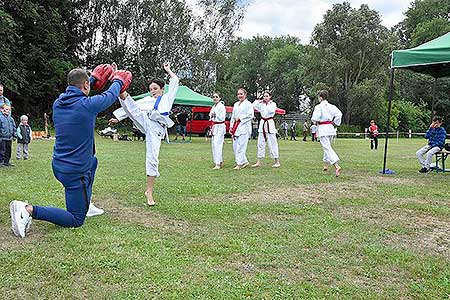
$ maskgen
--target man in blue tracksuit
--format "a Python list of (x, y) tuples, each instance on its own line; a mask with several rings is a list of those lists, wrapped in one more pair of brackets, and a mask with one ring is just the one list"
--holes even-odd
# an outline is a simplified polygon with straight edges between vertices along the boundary
[[(97, 114), (111, 106), (118, 99), (119, 93), (125, 91), (131, 81), (131, 73), (124, 71), (116, 71), (112, 77), (112, 83), (108, 90), (99, 95), (88, 97), (91, 82), (95, 87), (96, 80), (88, 77), (87, 73), (82, 69), (74, 69), (68, 73), (68, 86), (66, 90), (53, 104), (53, 118), (55, 129), (56, 141), (54, 147), (52, 166), (56, 179), (61, 182), (65, 189), (66, 210), (53, 207), (33, 206), (21, 201), (12, 201), (10, 206), (12, 221), (12, 229), (17, 236), (24, 237), (29, 228), (32, 219), (43, 220), (65, 227), (80, 227), (84, 222), (91, 198), (93, 183), (97, 166), (97, 160), (95, 156), (94, 135), (94, 128)], [(107, 73), (96, 73), (97, 67), (92, 74), (97, 80), (105, 83), (112, 73), (112, 69)]]

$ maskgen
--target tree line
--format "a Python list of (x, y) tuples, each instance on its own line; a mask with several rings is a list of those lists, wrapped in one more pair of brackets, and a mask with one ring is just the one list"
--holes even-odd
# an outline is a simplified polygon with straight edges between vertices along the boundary
[[(161, 64), (168, 59), (178, 71), (184, 84), (204, 94), (210, 94), (214, 91), (220, 91), (228, 105), (235, 101), (236, 88), (245, 87), (251, 98), (257, 97), (266, 88), (272, 91), (279, 106), (290, 111), (298, 109), (299, 101), (305, 94), (314, 99), (318, 89), (329, 89), (332, 101), (344, 112), (344, 123), (360, 128), (366, 126), (370, 119), (376, 119), (380, 125), (386, 122), (387, 85), (389, 72), (389, 55), (392, 50), (414, 47), (450, 31), (450, 3), (445, 0), (414, 0), (406, 12), (404, 19), (392, 28), (383, 27), (380, 14), (366, 5), (355, 8), (346, 2), (335, 4), (324, 15), (322, 22), (316, 25), (308, 45), (293, 36), (269, 37), (260, 35), (247, 40), (235, 36), (245, 15), (245, 7), (237, 0), (198, 0), (195, 9), (180, 0), (61, 0), (55, 1), (33, 0), (0, 1), (0, 81), (5, 85), (6, 95), (12, 100), (16, 114), (40, 116), (45, 112), (51, 112), (52, 101), (65, 89), (67, 72), (72, 68), (81, 66), (89, 69), (100, 63), (113, 61), (133, 72), (134, 78), (130, 91), (133, 95), (145, 92), (148, 78), (164, 76)], [(406, 71), (399, 71), (396, 78), (392, 126), (400, 130), (421, 131), (427, 127), (431, 112), (432, 78)], [(440, 80), (436, 107), (437, 114), (450, 118), (450, 80)]]

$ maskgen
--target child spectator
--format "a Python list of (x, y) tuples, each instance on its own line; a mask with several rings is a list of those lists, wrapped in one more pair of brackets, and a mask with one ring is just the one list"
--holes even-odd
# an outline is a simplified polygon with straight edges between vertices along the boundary
[(378, 144), (378, 136), (379, 134), (378, 127), (373, 119), (370, 122), (369, 132), (369, 136), (371, 141), (371, 150), (377, 150)]
[[(428, 139), (428, 144), (420, 149), (416, 152), (419, 162), (422, 167), (419, 171), (421, 173), (426, 173), (430, 170), (430, 166), (432, 159), (433, 155), (438, 152), (441, 151), (444, 146), (446, 137), (446, 133), (445, 129), (441, 127), (443, 121), (441, 117), (435, 116), (432, 120), (431, 124), (425, 135), (425, 138)], [(423, 158), (426, 153), (426, 159)]]
[(10, 114), (12, 108), (8, 105), (4, 104), (2, 110), (0, 114), (0, 137), (1, 141), (0, 152), (0, 166), (4, 167), (8, 167), (13, 166), (10, 162), (11, 155), (12, 141), (16, 134), (15, 128), (16, 126), (14, 121)]
[(20, 117), (21, 124), (17, 127), (16, 136), (17, 134), (17, 144), (16, 159), (20, 160), (23, 152), (23, 160), (27, 160), (29, 156), (28, 144), (31, 142), (32, 138), (32, 132), (31, 128), (28, 124), (28, 118), (25, 114)]

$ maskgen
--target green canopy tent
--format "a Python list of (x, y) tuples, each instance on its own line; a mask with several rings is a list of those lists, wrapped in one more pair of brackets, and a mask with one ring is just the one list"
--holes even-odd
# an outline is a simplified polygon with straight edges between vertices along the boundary
[[(196, 92), (185, 86), (179, 86), (175, 99), (174, 104), (178, 105), (189, 106), (209, 106), (209, 107), (213, 105), (213, 100), (209, 97), (200, 94)], [(147, 96), (152, 96), (149, 92), (132, 97), (136, 101), (141, 99)], [(168, 89), (168, 85), (166, 83), (164, 93), (167, 93)]]
[[(209, 97), (200, 94), (196, 92), (185, 86), (179, 86), (175, 98), (174, 104), (178, 105), (187, 106), (204, 106), (211, 107), (213, 104), (213, 100)], [(151, 96), (150, 92), (149, 92), (132, 97), (135, 101), (145, 98), (143, 97)], [(168, 93), (168, 86), (166, 83), (164, 93)], [(193, 140), (192, 139), (192, 132), (190, 131), (189, 141)], [(192, 113), (191, 116), (192, 118)]]
[(436, 98), (437, 80), (440, 78), (450, 76), (450, 32), (435, 39), (412, 49), (400, 50), (393, 51), (391, 55), (391, 66), (388, 101), (388, 114), (386, 132), (386, 139), (384, 152), (383, 171), (384, 175), (386, 172), (387, 148), (388, 142), (388, 137), (392, 104), (393, 88), (395, 69), (407, 69), (416, 72), (429, 75), (434, 78), (433, 91), (432, 112), (434, 115), (434, 106)]

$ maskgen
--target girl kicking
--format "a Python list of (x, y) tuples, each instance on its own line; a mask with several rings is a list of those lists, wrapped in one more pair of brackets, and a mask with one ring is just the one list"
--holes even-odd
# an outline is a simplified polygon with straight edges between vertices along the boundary
[[(164, 91), (164, 81), (156, 79), (151, 80), (149, 85), (151, 96), (146, 97), (146, 101), (150, 103), (153, 108), (147, 112), (142, 111), (140, 107), (135, 102), (127, 92), (120, 94), (120, 102), (124, 112), (133, 122), (138, 129), (146, 135), (146, 163), (147, 189), (145, 193), (148, 206), (154, 206), (155, 202), (153, 196), (153, 188), (155, 179), (160, 175), (158, 171), (159, 160), (158, 159), (162, 139), (167, 135), (167, 128), (173, 127), (174, 123), (169, 117), (169, 112), (171, 111), (179, 85), (179, 80), (175, 73), (170, 68), (170, 63), (164, 63), (164, 68), (171, 78), (170, 79), (168, 92), (163, 95)], [(123, 112), (119, 110), (113, 113), (118, 119)]]

